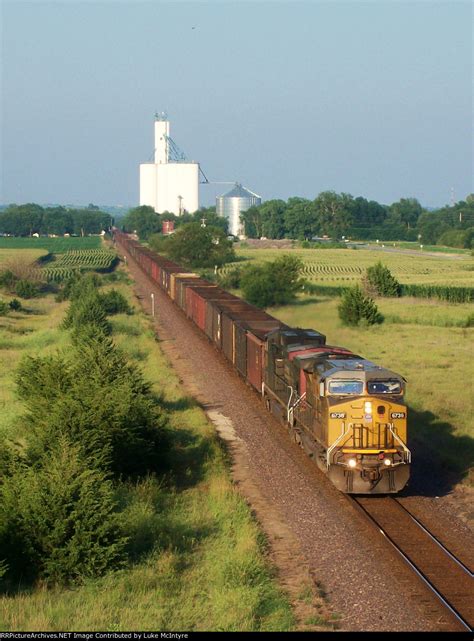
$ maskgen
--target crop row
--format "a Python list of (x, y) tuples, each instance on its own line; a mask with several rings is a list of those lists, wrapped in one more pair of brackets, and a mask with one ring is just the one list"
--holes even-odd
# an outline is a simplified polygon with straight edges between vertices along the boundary
[(51, 282), (61, 282), (71, 277), (78, 272), (91, 270), (98, 271), (110, 271), (115, 265), (117, 261), (117, 257), (115, 253), (102, 249), (92, 249), (90, 250), (77, 250), (68, 252), (49, 263), (43, 268), (43, 272), (47, 280)]
[(114, 263), (116, 259), (116, 255), (112, 252), (102, 249), (93, 249), (89, 250), (77, 250), (68, 252), (60, 256), (60, 258), (55, 261), (56, 267), (65, 267), (69, 266), (74, 267), (83, 267), (92, 268), (96, 267), (103, 268), (111, 267)]

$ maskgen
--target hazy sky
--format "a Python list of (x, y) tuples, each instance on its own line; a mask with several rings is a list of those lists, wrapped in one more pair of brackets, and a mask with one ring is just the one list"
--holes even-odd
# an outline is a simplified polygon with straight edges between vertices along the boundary
[[(266, 199), (296, 195), (313, 198), (322, 190), (342, 191), (387, 203), (413, 195), (428, 207), (449, 203), (453, 187), (457, 201), (473, 191), (472, 122), (472, 8), (471, 2), (403, 2), (384, 0), (373, 2), (198, 2), (82, 1), (32, 2), (2, 1), (1, 170), (0, 203), (21, 202), (136, 205), (138, 201), (138, 163), (149, 160), (153, 150), (153, 114), (166, 109), (171, 121), (171, 135), (189, 159), (198, 160), (210, 181), (239, 181)], [(201, 187), (201, 204), (214, 204), (214, 196), (231, 188), (217, 185)]]

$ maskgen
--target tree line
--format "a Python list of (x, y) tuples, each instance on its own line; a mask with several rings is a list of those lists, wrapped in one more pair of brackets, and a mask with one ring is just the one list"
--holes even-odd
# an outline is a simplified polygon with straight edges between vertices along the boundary
[(269, 200), (258, 206), (252, 207), (241, 215), (245, 234), (248, 238), (260, 238), (279, 239), (288, 238), (306, 240), (325, 235), (334, 238), (348, 237), (360, 240), (397, 240), (418, 241), (425, 244), (444, 244), (459, 247), (471, 247), (474, 229), (474, 194), (470, 194), (464, 201), (433, 211), (428, 211), (414, 198), (403, 198), (389, 206), (361, 197), (355, 198), (349, 194), (326, 191), (321, 193), (313, 200), (295, 197), (284, 200)]
[(14, 236), (31, 236), (36, 233), (42, 235), (54, 235), (61, 236), (65, 234), (84, 236), (95, 234), (99, 234), (104, 230), (108, 230), (113, 222), (112, 218), (108, 213), (101, 211), (98, 207), (91, 205), (83, 209), (60, 206), (44, 208), (36, 203), (29, 203), (20, 205), (14, 204), (10, 205), (0, 212), (0, 234), (6, 234)]

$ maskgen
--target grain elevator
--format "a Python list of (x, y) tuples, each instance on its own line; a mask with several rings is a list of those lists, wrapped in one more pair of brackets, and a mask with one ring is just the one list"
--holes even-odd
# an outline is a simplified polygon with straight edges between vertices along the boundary
[(169, 212), (180, 216), (185, 212), (193, 213), (199, 209), (199, 163), (192, 161), (188, 161), (180, 151), (170, 136), (170, 123), (165, 113), (156, 113), (154, 124), (154, 161), (140, 164), (140, 205), (152, 206), (157, 213)]

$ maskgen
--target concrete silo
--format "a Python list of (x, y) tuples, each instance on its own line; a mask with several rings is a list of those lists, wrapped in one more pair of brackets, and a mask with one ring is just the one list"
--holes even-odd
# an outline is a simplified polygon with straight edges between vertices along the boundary
[(257, 206), (261, 204), (261, 197), (249, 190), (243, 187), (240, 183), (236, 183), (234, 188), (225, 194), (216, 198), (216, 210), (217, 214), (228, 219), (228, 229), (230, 234), (239, 237), (243, 237), (243, 227), (240, 218), (240, 214), (246, 211), (253, 206)]
[(154, 163), (141, 163), (140, 168), (140, 205), (149, 205), (158, 213), (168, 212), (180, 215), (185, 212), (194, 213), (199, 207), (199, 164), (195, 162), (189, 162), (177, 148), (170, 136), (170, 124), (165, 114), (155, 114), (154, 133), (155, 138), (154, 157)]

